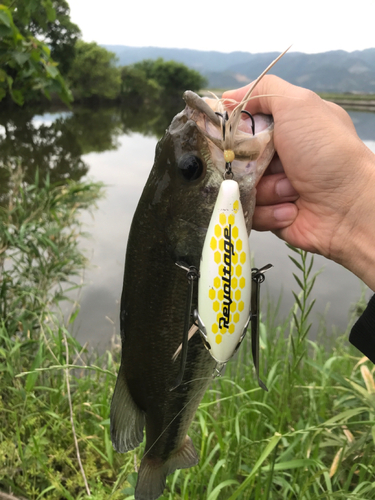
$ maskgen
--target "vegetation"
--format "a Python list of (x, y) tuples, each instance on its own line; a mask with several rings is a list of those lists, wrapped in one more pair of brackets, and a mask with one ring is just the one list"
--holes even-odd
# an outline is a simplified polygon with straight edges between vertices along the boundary
[(123, 97), (145, 101), (156, 101), (158, 98), (167, 99), (181, 98), (183, 92), (188, 89), (198, 92), (207, 82), (206, 79), (196, 71), (189, 68), (183, 64), (172, 61), (165, 61), (160, 58), (156, 60), (145, 60), (130, 66), (124, 66), (121, 73), (122, 83), (122, 88), (121, 92)]
[[(70, 9), (67, 0), (52, 0), (51, 3), (54, 13), (46, 22), (43, 18), (43, 13), (45, 6), (49, 6), (48, 2), (33, 2), (33, 9), (31, 12), (28, 30), (35, 38), (41, 38), (47, 44), (51, 51), (51, 57), (58, 62), (58, 69), (65, 79), (69, 71), (75, 56), (75, 45), (81, 34), (79, 27), (70, 20)], [(25, 4), (24, 0), (16, 0), (18, 11), (21, 7), (25, 13)]]
[(111, 100), (136, 97), (140, 100), (156, 101), (162, 93), (169, 96), (180, 95), (187, 88), (199, 90), (205, 81), (199, 73), (173, 61), (166, 62), (161, 59), (154, 61), (148, 60), (129, 67), (116, 67), (117, 56), (94, 42), (88, 43), (79, 40), (80, 30), (70, 19), (69, 5), (66, 0), (4, 0), (0, 7), (0, 101), (10, 99), (21, 106), (24, 102), (40, 100), (41, 94), (50, 99), (56, 93), (67, 105), (72, 99), (71, 90), (77, 100)]
[[(100, 186), (75, 182), (53, 185), (47, 180), (40, 182), (37, 175), (32, 185), (23, 184), (20, 170), (12, 171), (8, 203), (0, 212), (1, 269), (0, 296), (0, 490), (28, 500), (93, 499), (132, 499), (136, 477), (135, 469), (143, 453), (143, 445), (133, 453), (121, 455), (114, 452), (109, 438), (109, 409), (119, 358), (117, 348), (98, 358), (89, 355), (68, 332), (78, 310), (75, 303), (66, 322), (58, 310), (68, 288), (76, 286), (70, 277), (81, 270), (86, 262), (78, 250), (77, 239), (81, 233), (78, 216), (81, 208), (90, 208), (100, 194)], [(281, 323), (270, 306), (261, 326), (261, 358), (269, 392), (261, 391), (254, 378), (249, 345), (245, 342), (236, 361), (230, 362), (225, 375), (214, 382), (201, 403), (190, 433), (200, 457), (200, 464), (192, 469), (176, 471), (168, 480), (163, 500), (202, 499), (263, 500), (369, 499), (375, 496), (374, 476), (375, 472), (375, 396), (374, 367), (347, 345), (347, 336), (328, 340), (323, 328), (316, 342), (308, 340), (315, 276), (311, 275), (312, 257), (291, 247), (291, 257), (296, 267), (295, 304), (288, 318)]]
[(115, 99), (119, 96), (121, 83), (120, 69), (115, 66), (116, 58), (115, 54), (106, 50), (94, 42), (87, 43), (80, 40), (76, 43), (75, 52), (75, 58), (72, 64), (68, 77), (69, 82), (75, 97), (79, 100), (93, 98)]
[(159, 84), (153, 78), (148, 78), (145, 72), (139, 68), (131, 66), (125, 66), (121, 68), (121, 95), (126, 99), (131, 100), (144, 101), (148, 102), (152, 101), (156, 101), (161, 89)]
[[(19, 105), (41, 93), (50, 98), (52, 93), (57, 93), (62, 100), (67, 103), (71, 100), (71, 95), (60, 72), (65, 72), (69, 67), (74, 56), (74, 44), (80, 32), (77, 26), (70, 22), (68, 4), (63, 0), (4, 0), (0, 7), (0, 101), (8, 96)], [(52, 57), (56, 57), (63, 62), (59, 65)]]

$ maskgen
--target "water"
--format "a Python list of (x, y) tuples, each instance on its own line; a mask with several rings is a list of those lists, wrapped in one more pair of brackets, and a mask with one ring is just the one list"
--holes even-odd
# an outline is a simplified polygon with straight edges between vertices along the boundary
[[(86, 278), (88, 284), (81, 297), (81, 311), (78, 317), (78, 337), (83, 341), (91, 341), (105, 343), (118, 328), (119, 303), (122, 286), (124, 259), (127, 237), (133, 213), (153, 163), (156, 141), (156, 137), (145, 137), (139, 133), (121, 136), (119, 147), (116, 151), (106, 152), (99, 155), (91, 154), (84, 157), (86, 163), (90, 164), (89, 177), (98, 180), (103, 180), (108, 186), (106, 199), (100, 202), (94, 221), (85, 216), (85, 222), (89, 224), (92, 237), (90, 242), (91, 262), (96, 267), (87, 271)], [(323, 273), (317, 278), (313, 296), (316, 300), (313, 317), (316, 321), (312, 333), (316, 332), (320, 320), (324, 314), (329, 331), (333, 326), (344, 332), (348, 323), (350, 306), (360, 298), (362, 284), (358, 278), (337, 264), (320, 256), (315, 256), (315, 270), (324, 269)], [(291, 252), (281, 240), (271, 233), (263, 233), (252, 231), (250, 239), (251, 249), (254, 255), (256, 265), (261, 266), (270, 262), (274, 264), (274, 269), (268, 273), (262, 295), (267, 295), (275, 302), (282, 293), (280, 316), (285, 316), (289, 312), (294, 300), (291, 290), (299, 290), (292, 275), (297, 270), (288, 257)], [(375, 113), (351, 112), (351, 116), (361, 137), (375, 153)]]
[[(0, 116), (0, 161), (19, 156), (26, 167), (26, 176), (32, 178), (37, 164), (42, 174), (49, 171), (53, 181), (68, 177), (77, 179), (86, 177), (96, 181), (100, 180), (107, 185), (106, 198), (98, 202), (98, 209), (93, 216), (87, 213), (81, 217), (92, 237), (80, 243), (91, 263), (84, 276), (85, 285), (79, 297), (81, 309), (73, 328), (78, 339), (102, 350), (108, 345), (114, 333), (119, 333), (119, 302), (121, 294), (126, 244), (133, 213), (153, 163), (156, 143), (169, 123), (172, 116), (183, 107), (180, 103), (170, 107), (161, 103), (158, 107), (111, 109), (81, 109), (74, 112), (35, 115), (29, 111)], [(313, 316), (314, 324), (312, 335), (317, 331), (321, 319), (324, 314), (329, 332), (333, 327), (343, 332), (347, 326), (350, 306), (357, 301), (361, 293), (361, 281), (341, 266), (315, 255), (315, 270), (324, 268), (324, 272), (317, 278), (313, 296), (316, 300)], [(250, 243), (257, 267), (271, 262), (275, 266), (268, 274), (262, 293), (264, 298), (268, 295), (274, 303), (282, 293), (280, 317), (285, 317), (293, 303), (292, 290), (299, 290), (291, 274), (297, 270), (288, 257), (291, 252), (284, 243), (271, 233), (261, 233), (253, 231), (250, 238)], [(361, 139), (375, 152), (375, 113), (349, 112)], [(6, 182), (1, 183), (2, 176), (0, 171), (0, 195), (6, 191)]]

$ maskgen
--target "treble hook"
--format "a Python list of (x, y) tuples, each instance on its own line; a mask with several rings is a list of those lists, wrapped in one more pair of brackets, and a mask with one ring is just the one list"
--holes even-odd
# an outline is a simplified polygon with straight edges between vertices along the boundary
[(215, 112), (215, 114), (221, 117), (223, 122), (223, 141), (225, 141), (225, 135), (226, 125), (226, 121), (228, 121), (229, 117), (227, 112), (227, 110), (223, 116), (223, 114), (219, 112)]
[(233, 179), (234, 175), (231, 167), (231, 163), (228, 163), (227, 161), (225, 168), (225, 172), (224, 170), (223, 176), (224, 180), (228, 179), (229, 178)]
[(273, 264), (268, 264), (259, 269), (255, 268), (252, 269), (252, 280), (255, 286), (252, 286), (251, 297), (251, 315), (250, 319), (251, 325), (252, 353), (256, 374), (259, 386), (266, 391), (269, 391), (259, 375), (259, 339), (260, 307), (260, 285), (265, 281), (265, 272), (272, 268)]
[(246, 110), (241, 110), (241, 113), (245, 113), (250, 118), (252, 122), (252, 127), (251, 125), (253, 136), (255, 135), (255, 124), (253, 116), (252, 117), (251, 113)]
[(186, 271), (186, 275), (188, 283), (188, 288), (184, 324), (184, 328), (182, 341), (180, 366), (178, 374), (170, 390), (172, 391), (181, 385), (185, 369), (187, 354), (188, 346), (189, 334), (191, 319), (191, 310), (193, 297), (193, 293), (194, 283), (198, 280), (199, 276), (199, 271), (193, 266), (189, 266), (183, 262), (176, 262), (175, 264), (180, 268)]

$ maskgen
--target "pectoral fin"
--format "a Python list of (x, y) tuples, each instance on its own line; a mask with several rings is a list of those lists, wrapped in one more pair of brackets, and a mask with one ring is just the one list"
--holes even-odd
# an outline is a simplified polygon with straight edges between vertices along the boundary
[(136, 448), (143, 440), (143, 430), (145, 423), (145, 414), (134, 402), (128, 388), (123, 367), (121, 364), (111, 404), (110, 419), (110, 429), (112, 442), (116, 451), (123, 453)]
[(135, 500), (155, 500), (161, 496), (164, 490), (166, 483), (166, 479), (168, 475), (173, 473), (177, 469), (188, 468), (197, 465), (199, 459), (190, 437), (186, 436), (184, 443), (166, 462), (150, 457), (146, 454), (142, 459), (139, 471), (137, 484), (135, 490)]

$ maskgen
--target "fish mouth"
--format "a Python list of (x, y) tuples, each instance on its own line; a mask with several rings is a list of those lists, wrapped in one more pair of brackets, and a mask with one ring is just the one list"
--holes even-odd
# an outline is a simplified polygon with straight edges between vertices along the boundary
[[(274, 125), (272, 115), (257, 114), (253, 116), (254, 124), (254, 131), (252, 127), (253, 123), (249, 116), (244, 113), (231, 139), (232, 148), (235, 154), (235, 158), (231, 164), (232, 173), (236, 177), (253, 177), (256, 185), (274, 155), (273, 135)], [(226, 168), (226, 162), (224, 158), (225, 143), (223, 135), (223, 125), (221, 116), (227, 112), (229, 117), (232, 113), (231, 109), (226, 108), (223, 100), (204, 97), (200, 97), (192, 91), (186, 91), (183, 96), (187, 105), (185, 111), (188, 117), (194, 121), (208, 141), (211, 155), (215, 167), (224, 175)], [(226, 134), (233, 132), (227, 129)]]

